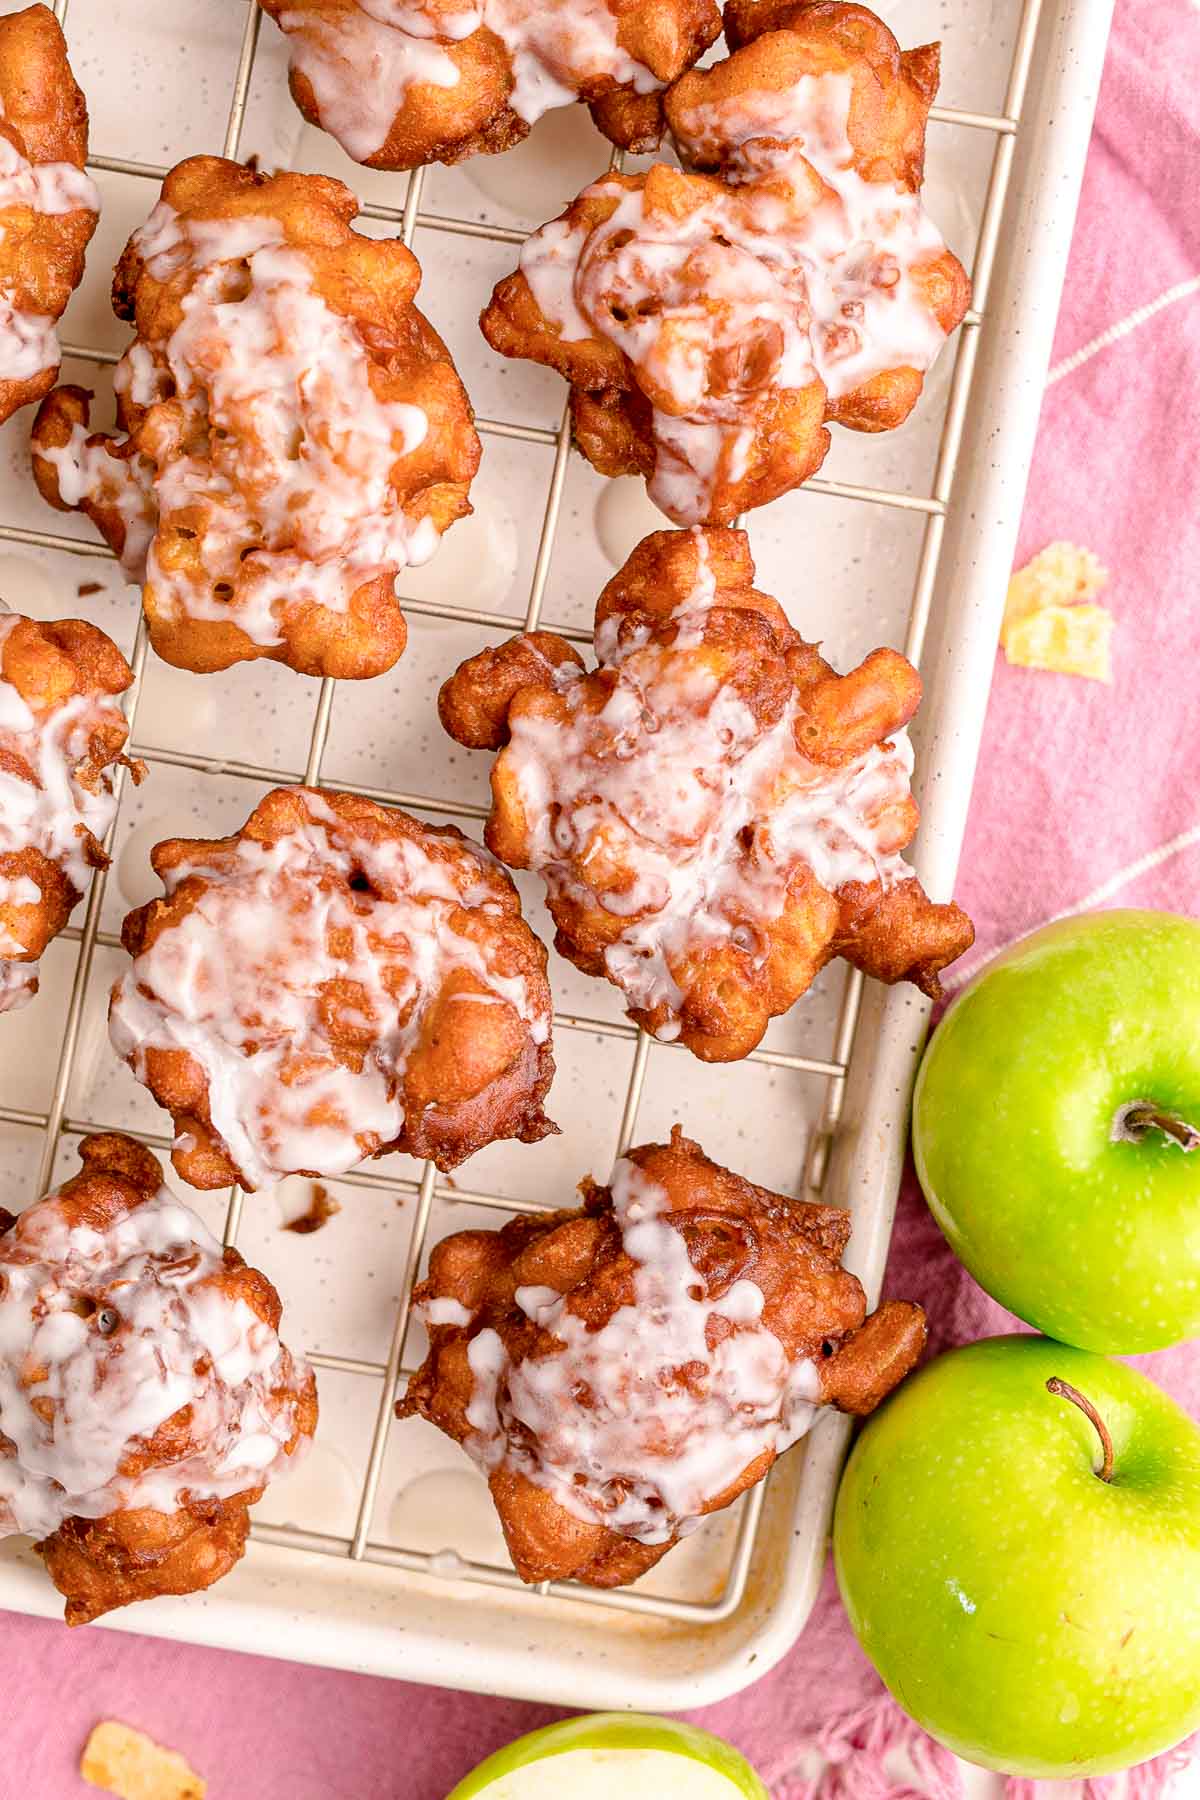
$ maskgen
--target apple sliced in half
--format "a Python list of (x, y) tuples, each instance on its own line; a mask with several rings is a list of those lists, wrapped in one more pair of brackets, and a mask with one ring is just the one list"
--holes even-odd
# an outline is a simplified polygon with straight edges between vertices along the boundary
[(570, 1719), (529, 1734), (490, 1757), (448, 1794), (447, 1800), (564, 1800), (610, 1800), (618, 1793), (622, 1800), (769, 1800), (768, 1791), (747, 1761), (723, 1740), (694, 1727), (650, 1715), (608, 1713)]

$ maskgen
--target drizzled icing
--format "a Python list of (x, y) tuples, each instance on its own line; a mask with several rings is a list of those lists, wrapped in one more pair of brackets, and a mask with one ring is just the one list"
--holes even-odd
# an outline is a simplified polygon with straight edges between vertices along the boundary
[[(112, 697), (102, 693), (78, 693), (35, 712), (10, 681), (0, 672), (0, 841), (0, 858), (32, 848), (60, 868), (78, 899), (86, 889), (90, 874), (88, 836), (103, 842), (116, 810), (110, 774), (103, 770), (90, 786), (79, 775), (88, 766), (92, 740), (97, 731), (125, 733), (125, 719)], [(37, 964), (0, 960), (0, 1012), (17, 1009), (30, 998), (36, 984)], [(42, 891), (29, 876), (0, 874), (0, 908), (38, 905)], [(27, 947), (0, 918), (0, 959), (20, 958)], [(18, 614), (0, 614), (0, 671), (7, 639), (22, 621)]]
[(616, 678), (600, 712), (588, 710), (595, 684), (570, 663), (548, 672), (569, 714), (565, 722), (515, 710), (502, 760), (517, 788), (528, 833), (529, 864), (541, 874), (551, 898), (600, 908), (622, 928), (604, 952), (606, 972), (636, 1010), (666, 1009), (658, 1036), (675, 1039), (684, 1000), (682, 962), (729, 942), (761, 958), (770, 945), (758, 927), (781, 917), (796, 864), (804, 863), (831, 894), (851, 882), (878, 883), (885, 890), (912, 875), (893, 842), (892, 810), (908, 797), (913, 753), (903, 731), (839, 767), (815, 764), (796, 749), (800, 702), (794, 689), (775, 724), (764, 727), (736, 689), (689, 652), (702, 643), (707, 613), (719, 600), (702, 531), (692, 532), (700, 554), (694, 589), (670, 617), (677, 630), (668, 644), (652, 640), (649, 627), (611, 615), (595, 631), (597, 661)]
[(406, 1120), (405, 1076), (428, 1013), (452, 975), (467, 975), (475, 985), (454, 995), (459, 1005), (506, 1004), (524, 1022), (535, 1045), (549, 1038), (549, 1009), (519, 974), (506, 974), (485, 933), (469, 936), (470, 914), (498, 915), (501, 910), (482, 850), (452, 843), (450, 861), (404, 835), (376, 842), (339, 817), (318, 793), (303, 791), (304, 819), (272, 845), (242, 835), (234, 848), (198, 845), (196, 857), (164, 875), (169, 898), (188, 877), (201, 877), (205, 889), (140, 953), (113, 991), (109, 1025), (113, 1046), (144, 1081), (149, 1050), (186, 1051), (203, 1070), (212, 1125), (249, 1188), (266, 1186), (291, 1173), (337, 1175), (401, 1136)]
[(281, 612), (309, 601), (343, 613), (358, 586), (432, 556), (439, 534), (429, 515), (413, 521), (403, 510), (395, 465), (420, 447), (428, 433), (427, 415), (416, 405), (376, 397), (364, 341), (353, 320), (325, 304), (305, 255), (285, 244), (282, 226), (272, 218), (193, 219), (161, 201), (132, 241), (155, 281), (186, 278), (179, 323), (165, 343), (136, 341), (117, 366), (116, 390), (139, 408), (170, 400), (158, 426), (152, 409), (138, 439), (148, 453), (122, 460), (101, 444), (89, 446), (78, 424), (65, 447), (37, 452), (56, 468), (63, 501), (116, 507), (127, 529), (121, 560), (129, 578), (151, 584), (160, 617), (234, 623), (258, 646), (282, 644)]
[[(284, 1449), (297, 1431), (296, 1393), (308, 1373), (243, 1299), (225, 1289), (222, 1251), (201, 1220), (164, 1189), (99, 1229), (81, 1221), (69, 1198), (50, 1195), (27, 1210), (0, 1243), (0, 1425), (9, 1446), (0, 1448), (0, 1531), (49, 1535), (72, 1515), (94, 1520), (120, 1510), (144, 1507), (171, 1514), (190, 1501), (230, 1498), (263, 1485), (289, 1460)], [(173, 1460), (143, 1468), (148, 1439), (183, 1408), (190, 1408), (185, 1443)]]
[[(68, 162), (31, 163), (6, 136), (0, 135), (0, 248), (6, 235), (4, 215), (9, 209), (28, 209), (43, 216), (62, 216), (78, 210), (100, 212), (100, 193), (85, 171)], [(4, 292), (0, 283), (0, 380), (24, 381), (58, 365), (61, 359), (54, 316), (23, 309), (14, 304), (11, 292)]]
[(810, 1359), (793, 1360), (763, 1320), (764, 1292), (744, 1277), (714, 1299), (704, 1274), (692, 1264), (683, 1234), (673, 1226), (667, 1192), (628, 1159), (619, 1160), (609, 1189), (624, 1252), (633, 1264), (634, 1302), (617, 1308), (598, 1330), (571, 1309), (570, 1297), (540, 1286), (516, 1289), (516, 1306), (558, 1342), (546, 1353), (513, 1360), (496, 1331), (488, 1326), (469, 1339), (468, 1360), (474, 1379), (464, 1449), (490, 1476), (502, 1468), (521, 1473), (575, 1517), (652, 1546), (686, 1534), (764, 1453), (780, 1454), (809, 1429), (820, 1397), (820, 1377)]
[[(64, 444), (51, 446), (36, 442), (36, 455), (55, 469), (59, 495), (65, 507), (78, 509), (84, 502), (117, 512), (124, 533), (119, 562), (129, 580), (139, 582), (145, 578), (147, 559), (157, 525), (153, 466), (147, 458), (120, 459), (110, 454), (105, 441), (89, 442), (87, 428), (75, 421)], [(115, 371), (115, 385), (123, 376), (124, 362)]]
[(853, 86), (849, 75), (805, 75), (784, 92), (755, 91), (730, 101), (695, 105), (675, 127), (683, 162), (720, 163), (720, 180), (688, 178), (660, 166), (637, 188), (607, 177), (585, 191), (583, 200), (613, 199), (612, 215), (596, 225), (556, 220), (526, 240), (519, 265), (541, 311), (567, 342), (599, 336), (623, 352), (652, 405), (656, 461), (648, 492), (666, 514), (684, 524), (706, 518), (717, 481), (738, 482), (745, 474), (757, 411), (770, 393), (821, 384), (834, 402), (883, 371), (904, 367), (927, 370), (946, 336), (914, 279), (914, 269), (945, 254), (945, 244), (914, 193), (892, 180), (868, 181), (857, 171), (847, 127)]
[(506, 105), (527, 124), (576, 99), (581, 89), (603, 79), (644, 94), (663, 87), (651, 70), (628, 54), (618, 43), (618, 20), (608, 0), (562, 0), (550, 7), (541, 0), (484, 0), (452, 12), (396, 0), (360, 0), (327, 14), (319, 4), (285, 9), (277, 20), (290, 39), (290, 65), (311, 84), (322, 124), (354, 159), (364, 162), (382, 148), (413, 86), (457, 87), (461, 75), (449, 49), (483, 27), (501, 40), (512, 62), (512, 86)]

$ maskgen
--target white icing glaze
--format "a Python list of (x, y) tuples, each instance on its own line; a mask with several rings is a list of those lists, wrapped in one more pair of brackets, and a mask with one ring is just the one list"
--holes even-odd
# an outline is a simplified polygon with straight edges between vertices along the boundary
[[(0, 769), (0, 856), (34, 848), (63, 871), (77, 898), (84, 893), (91, 875), (84, 847), (88, 833), (103, 842), (116, 810), (110, 774), (103, 771), (93, 791), (79, 779), (78, 770), (87, 762), (92, 735), (102, 728), (116, 726), (124, 731), (124, 718), (114, 699), (105, 694), (77, 694), (35, 713), (10, 681), (0, 673), (0, 749), (5, 753)], [(0, 962), (0, 1012), (17, 1009), (31, 997), (30, 981), (36, 976), (36, 964)], [(28, 876), (0, 876), (0, 906), (38, 904), (41, 891)], [(0, 958), (20, 958), (26, 946), (0, 922)], [(7, 638), (21, 621), (18, 614), (0, 615), (0, 661)]]
[(434, 1297), (423, 1301), (417, 1310), (427, 1326), (454, 1326), (465, 1327), (471, 1323), (471, 1314), (459, 1301), (451, 1297)]
[[(248, 1187), (263, 1187), (293, 1172), (339, 1175), (400, 1134), (405, 1120), (404, 1078), (427, 1012), (451, 973), (465, 970), (488, 991), (459, 996), (463, 1003), (506, 1003), (526, 1023), (535, 1044), (547, 1041), (550, 1020), (521, 977), (502, 974), (491, 951), (460, 930), (462, 909), (497, 910), (495, 896), (482, 880), (484, 852), (463, 844), (449, 865), (407, 838), (374, 843), (339, 820), (318, 794), (304, 792), (305, 823), (271, 847), (243, 837), (233, 856), (181, 866), (167, 877), (168, 895), (191, 873), (213, 881), (185, 916), (140, 954), (113, 990), (109, 1029), (115, 1049), (144, 1081), (147, 1049), (185, 1050), (205, 1073), (212, 1121)], [(341, 1034), (353, 1029), (361, 1045), (361, 1067), (342, 1059), (329, 1035), (331, 1022)], [(371, 891), (346, 893), (342, 884), (361, 870)]]
[(19, 1011), (32, 1000), (37, 992), (40, 966), (39, 962), (23, 963), (0, 960), (0, 1014)]
[(807, 760), (796, 748), (797, 698), (793, 695), (775, 724), (765, 729), (735, 690), (686, 656), (702, 640), (705, 615), (717, 597), (702, 532), (693, 533), (702, 553), (695, 591), (671, 616), (680, 630), (673, 644), (663, 647), (613, 614), (595, 632), (597, 660), (617, 677), (602, 711), (587, 712), (578, 669), (569, 663), (553, 671), (569, 722), (514, 715), (504, 763), (515, 778), (528, 829), (530, 865), (542, 875), (552, 899), (575, 900), (626, 922), (605, 953), (606, 972), (640, 1011), (666, 1006), (663, 1041), (677, 1037), (683, 993), (675, 975), (680, 963), (706, 948), (730, 942), (763, 955), (767, 947), (753, 925), (781, 917), (794, 864), (802, 860), (830, 893), (851, 882), (881, 883), (885, 889), (910, 877), (909, 867), (888, 841), (889, 813), (908, 794), (913, 754), (903, 731), (842, 767), (830, 768)]
[(413, 0), (358, 0), (329, 14), (315, 7), (285, 10), (277, 21), (290, 40), (290, 67), (310, 82), (322, 124), (357, 161), (365, 161), (382, 147), (413, 86), (456, 87), (460, 78), (457, 66), (443, 45), (459, 43), (483, 26), (501, 40), (511, 59), (513, 82), (507, 105), (529, 125), (548, 111), (576, 100), (581, 88), (605, 79), (643, 94), (663, 87), (650, 70), (623, 50), (618, 41), (618, 21), (608, 0), (561, 0), (549, 7), (540, 0), (480, 0), (472, 7), (448, 13)]
[[(226, 1499), (261, 1485), (288, 1461), (283, 1448), (296, 1431), (295, 1390), (307, 1373), (244, 1301), (221, 1290), (222, 1250), (200, 1219), (165, 1189), (101, 1229), (71, 1220), (70, 1203), (52, 1194), (28, 1209), (0, 1243), (0, 1423), (13, 1451), (0, 1455), (0, 1532), (52, 1533), (70, 1515), (91, 1519), (139, 1506), (170, 1514), (188, 1500)], [(138, 1473), (135, 1462), (156, 1430), (183, 1407), (191, 1407), (188, 1454)]]
[[(61, 216), (77, 210), (100, 212), (100, 196), (95, 184), (85, 171), (68, 162), (31, 164), (7, 137), (0, 134), (0, 243), (5, 235), (3, 215), (8, 209), (28, 209), (45, 216)], [(0, 379), (27, 380), (47, 368), (56, 368), (61, 360), (54, 317), (16, 308), (10, 294), (0, 293)]]
[(80, 423), (73, 423), (65, 445), (51, 447), (38, 444), (36, 454), (55, 469), (60, 497), (66, 507), (78, 507), (85, 502), (117, 511), (126, 532), (120, 556), (121, 567), (131, 581), (141, 582), (145, 576), (147, 558), (157, 524), (153, 487), (153, 466), (146, 457), (124, 458), (111, 455), (104, 442), (88, 443), (89, 434)]
[(430, 6), (427, 0), (357, 0), (357, 4), (374, 18), (416, 39), (441, 39), (459, 43), (479, 28), (484, 16), (484, 0), (474, 0), (471, 5), (455, 10), (446, 9), (439, 5)]
[[(359, 585), (432, 556), (439, 534), (428, 515), (412, 521), (401, 507), (394, 466), (423, 443), (429, 422), (419, 406), (376, 397), (363, 340), (353, 321), (324, 303), (305, 255), (284, 246), (282, 229), (274, 219), (192, 220), (161, 201), (134, 239), (152, 276), (161, 282), (188, 271), (180, 323), (164, 345), (133, 344), (116, 371), (116, 388), (141, 407), (170, 395), (183, 424), (163, 422), (161, 454), (122, 461), (101, 445), (88, 447), (78, 425), (65, 448), (40, 452), (56, 469), (65, 502), (116, 506), (128, 528), (122, 562), (128, 576), (151, 583), (161, 617), (234, 622), (260, 647), (282, 643), (281, 610), (308, 601), (342, 613)], [(191, 536), (198, 508), (204, 520), (198, 576), (164, 555), (173, 519), (186, 512)]]
[(331, 16), (317, 9), (283, 11), (277, 21), (289, 38), (289, 67), (310, 82), (321, 123), (355, 161), (364, 162), (383, 146), (412, 86), (424, 84), (451, 90), (460, 80), (457, 64), (427, 33), (381, 19), (375, 9), (355, 4)]
[(754, 414), (766, 390), (799, 390), (818, 380), (835, 401), (885, 369), (930, 367), (945, 336), (914, 282), (914, 268), (941, 255), (946, 247), (915, 194), (890, 181), (868, 182), (855, 170), (847, 126), (852, 89), (848, 75), (806, 76), (783, 93), (760, 92), (693, 108), (677, 141), (683, 161), (721, 162), (721, 181), (709, 183), (690, 211), (647, 204), (645, 188), (628, 190), (607, 177), (585, 191), (589, 196), (614, 196), (612, 217), (591, 228), (554, 220), (525, 242), (519, 265), (542, 312), (569, 342), (598, 336), (622, 350), (652, 405), (657, 461), (648, 489), (658, 506), (681, 523), (705, 518), (718, 479), (735, 482), (745, 476)]
[(78, 210), (100, 212), (100, 196), (94, 181), (85, 171), (68, 162), (30, 163), (5, 136), (0, 135), (0, 211), (12, 207), (26, 207), (42, 215), (59, 216)]
[(474, 1378), (465, 1449), (489, 1476), (502, 1467), (520, 1472), (576, 1517), (647, 1544), (660, 1544), (694, 1529), (707, 1506), (720, 1498), (765, 1451), (781, 1453), (809, 1429), (821, 1391), (817, 1369), (807, 1358), (791, 1362), (778, 1338), (762, 1321), (764, 1294), (753, 1281), (743, 1279), (711, 1299), (704, 1275), (692, 1265), (684, 1237), (671, 1223), (667, 1194), (630, 1160), (619, 1160), (610, 1187), (624, 1250), (634, 1264), (634, 1304), (620, 1307), (598, 1331), (570, 1309), (569, 1298), (547, 1288), (517, 1289), (516, 1304), (562, 1346), (548, 1354), (512, 1361), (498, 1333), (488, 1326), (469, 1340), (468, 1359)]
[(543, 0), (484, 0), (484, 23), (501, 38), (513, 61), (514, 87), (507, 103), (526, 122), (532, 124), (547, 111), (572, 102), (583, 85), (607, 77), (616, 85), (629, 85), (638, 93), (657, 91), (663, 85), (647, 67), (629, 55), (618, 43), (617, 17), (607, 0), (566, 0), (565, 4), (546, 6)]
[(55, 319), (47, 315), (23, 311), (13, 306), (9, 300), (0, 295), (0, 380), (26, 381), (48, 368), (57, 368), (61, 359)]

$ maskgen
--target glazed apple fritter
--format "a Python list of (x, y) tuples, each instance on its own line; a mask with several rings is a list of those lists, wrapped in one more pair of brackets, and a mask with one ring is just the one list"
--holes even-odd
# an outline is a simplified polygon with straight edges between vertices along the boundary
[(829, 447), (828, 420), (869, 432), (900, 425), (918, 400), (925, 372), (969, 305), (969, 280), (921, 207), (925, 126), (938, 81), (938, 46), (902, 52), (888, 28), (864, 7), (835, 0), (744, 0), (725, 14), (732, 52), (725, 61), (683, 76), (666, 95), (666, 113), (684, 169), (659, 162), (643, 175), (607, 174), (522, 246), (518, 271), (500, 282), (480, 322), (490, 344), (503, 354), (548, 364), (568, 379), (577, 445), (602, 474), (642, 474), (659, 509), (676, 522), (724, 524), (798, 486), (817, 471)]
[(34, 472), (43, 496), (56, 507), (83, 510), (116, 551), (130, 580), (141, 582), (151, 642), (164, 660), (198, 673), (265, 656), (309, 675), (366, 678), (390, 668), (403, 652), (406, 631), (395, 593), (396, 574), (434, 554), (442, 531), (470, 509), (467, 494), (481, 454), (467, 397), (443, 343), (413, 303), (421, 277), (417, 260), (400, 241), (365, 238), (352, 228), (358, 202), (339, 181), (305, 174), (260, 175), (229, 160), (200, 156), (181, 163), (167, 176), (158, 207), (130, 240), (115, 274), (114, 310), (135, 324), (136, 336), (116, 369), (117, 433), (89, 435), (90, 396), (77, 387), (60, 387), (42, 403), (33, 430)]
[[(87, 886), (93, 869), (107, 866), (103, 844), (116, 809), (110, 770), (122, 757), (129, 727), (115, 700), (132, 684), (133, 673), (114, 643), (94, 625), (77, 619), (43, 623), (4, 610), (0, 615), (0, 1013), (24, 1005), (38, 989), (37, 960), (64, 926)], [(129, 765), (138, 780), (142, 765)]]
[(595, 670), (588, 671), (568, 642), (540, 631), (469, 658), (441, 689), (439, 711), (449, 734), (468, 746), (497, 749), (486, 843), (510, 867), (536, 869), (546, 885), (559, 950), (586, 973), (605, 977), (623, 990), (631, 1017), (662, 1040), (677, 1039), (706, 1061), (738, 1060), (756, 1047), (772, 1017), (786, 1011), (836, 955), (884, 981), (912, 980), (931, 996), (938, 992), (938, 972), (973, 942), (972, 926), (958, 906), (933, 904), (901, 856), (919, 821), (910, 789), (911, 752), (904, 729), (920, 703), (920, 677), (898, 652), (880, 648), (842, 677), (792, 628), (778, 602), (754, 590), (748, 539), (738, 529), (696, 529), (648, 536), (603, 591), (596, 611)]
[(66, 1603), (67, 1624), (82, 1624), (136, 1600), (203, 1590), (226, 1573), (244, 1553), (249, 1508), (307, 1444), (316, 1426), (317, 1400), (313, 1374), (277, 1338), (282, 1308), (275, 1288), (233, 1249), (222, 1249), (201, 1221), (162, 1186), (161, 1168), (147, 1149), (118, 1133), (82, 1139), (82, 1171), (26, 1210), (0, 1234), (0, 1533), (30, 1533)]
[(151, 855), (167, 895), (128, 914), (121, 936), (133, 964), (113, 987), (109, 1028), (114, 1048), (175, 1120), (174, 1168), (192, 1186), (261, 1188), (295, 1172), (326, 1177), (398, 1148), (449, 1169), (498, 1137), (535, 1141), (555, 1130), (541, 1109), (554, 1069), (545, 949), (525, 923), (509, 876), (451, 825), (435, 827), (363, 798), (313, 788), (271, 791), (236, 835), (222, 840), (166, 840)]
[(0, 18), (0, 423), (24, 405), (40, 400), (53, 387), (61, 359), (55, 327), (83, 273), (85, 250), (95, 228), (100, 208), (99, 192), (85, 170), (88, 141), (88, 119), (85, 98), (74, 80), (61, 27), (48, 6), (38, 4)]
[(665, 86), (691, 66), (719, 34), (722, 20), (714, 0), (556, 0), (552, 6), (529, 0), (390, 0), (259, 0), (288, 37), (290, 89), (305, 118), (330, 132), (354, 160), (372, 167), (396, 170), (508, 149), (521, 140), (544, 112), (580, 100), (587, 102), (598, 127), (617, 145), (629, 151), (652, 151), (663, 131), (662, 95)]
[(486, 1474), (513, 1562), (524, 1581), (573, 1579), (598, 1587), (622, 1586), (643, 1574), (706, 1515), (731, 1504), (807, 1431), (823, 1404), (861, 1415), (872, 1410), (915, 1364), (926, 1338), (921, 1308), (892, 1300), (867, 1317), (862, 1285), (840, 1265), (851, 1228), (848, 1213), (771, 1193), (712, 1163), (676, 1126), (670, 1144), (635, 1149), (618, 1161), (609, 1187), (584, 1181), (582, 1210), (516, 1217), (499, 1232), (463, 1231), (436, 1245), (415, 1301), (428, 1329), (431, 1350), (397, 1409), (400, 1418), (420, 1414), (456, 1440)]

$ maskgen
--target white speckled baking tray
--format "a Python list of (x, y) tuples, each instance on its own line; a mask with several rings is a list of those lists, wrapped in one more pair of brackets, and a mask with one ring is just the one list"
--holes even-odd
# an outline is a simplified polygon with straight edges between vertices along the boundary
[[(212, 1592), (116, 1615), (105, 1625), (422, 1680), (590, 1706), (680, 1708), (718, 1699), (761, 1674), (799, 1634), (816, 1590), (846, 1423), (829, 1416), (752, 1497), (712, 1519), (629, 1593), (523, 1590), (510, 1572), (482, 1481), (456, 1448), (420, 1421), (391, 1424), (391, 1392), (425, 1347), (406, 1298), (431, 1241), (509, 1209), (566, 1204), (581, 1174), (606, 1175), (619, 1145), (662, 1136), (679, 1119), (718, 1158), (766, 1185), (799, 1191), (808, 1183), (855, 1212), (850, 1264), (875, 1294), (885, 1258), (925, 1003), (831, 969), (745, 1064), (714, 1068), (639, 1037), (624, 1020), (616, 992), (554, 958), (558, 1139), (488, 1148), (449, 1181), (400, 1156), (330, 1186), (342, 1209), (316, 1237), (280, 1228), (306, 1202), (303, 1182), (248, 1198), (186, 1195), (278, 1283), (290, 1337), (318, 1364), (322, 1425), (309, 1463), (262, 1502), (247, 1559)], [(463, 655), (534, 617), (586, 635), (598, 589), (656, 517), (635, 482), (604, 483), (566, 445), (562, 383), (547, 371), (495, 358), (478, 333), (475, 316), (526, 230), (551, 216), (608, 160), (582, 108), (548, 116), (518, 151), (408, 178), (360, 171), (290, 106), (281, 38), (240, 0), (60, 0), (77, 77), (88, 94), (104, 215), (64, 325), (65, 377), (102, 390), (127, 336), (107, 304), (115, 254), (155, 200), (154, 169), (204, 149), (342, 175), (371, 205), (370, 232), (406, 231), (425, 269), (421, 303), (449, 342), (479, 414), (485, 451), (471, 518), (453, 529), (431, 565), (402, 580), (411, 644), (397, 669), (372, 683), (325, 689), (270, 663), (194, 678), (145, 656), (133, 735), (151, 778), (121, 798), (110, 873), (43, 961), (42, 993), (0, 1033), (1, 1205), (28, 1204), (43, 1174), (68, 1172), (82, 1131), (96, 1124), (132, 1129), (162, 1147), (164, 1117), (107, 1048), (103, 1014), (121, 915), (152, 892), (146, 853), (159, 836), (231, 830), (275, 779), (320, 776), (480, 829), (489, 761), (452, 746), (436, 724), (436, 686)], [(921, 661), (927, 698), (915, 732), (923, 821), (912, 859), (935, 898), (951, 891), (1112, 3), (1108, 0), (893, 0), (879, 7), (904, 43), (943, 40), (943, 104), (930, 128), (926, 200), (950, 243), (974, 271), (975, 310), (934, 371), (918, 414), (901, 431), (874, 439), (839, 432), (819, 480), (749, 520), (760, 582), (841, 668), (889, 642)], [(35, 617), (92, 617), (140, 662), (139, 603), (83, 520), (48, 512), (28, 477), (26, 414), (0, 431), (0, 595)], [(0, 1605), (54, 1615), (60, 1603), (26, 1544), (0, 1544)], [(519, 878), (534, 929), (548, 926), (536, 885)]]

